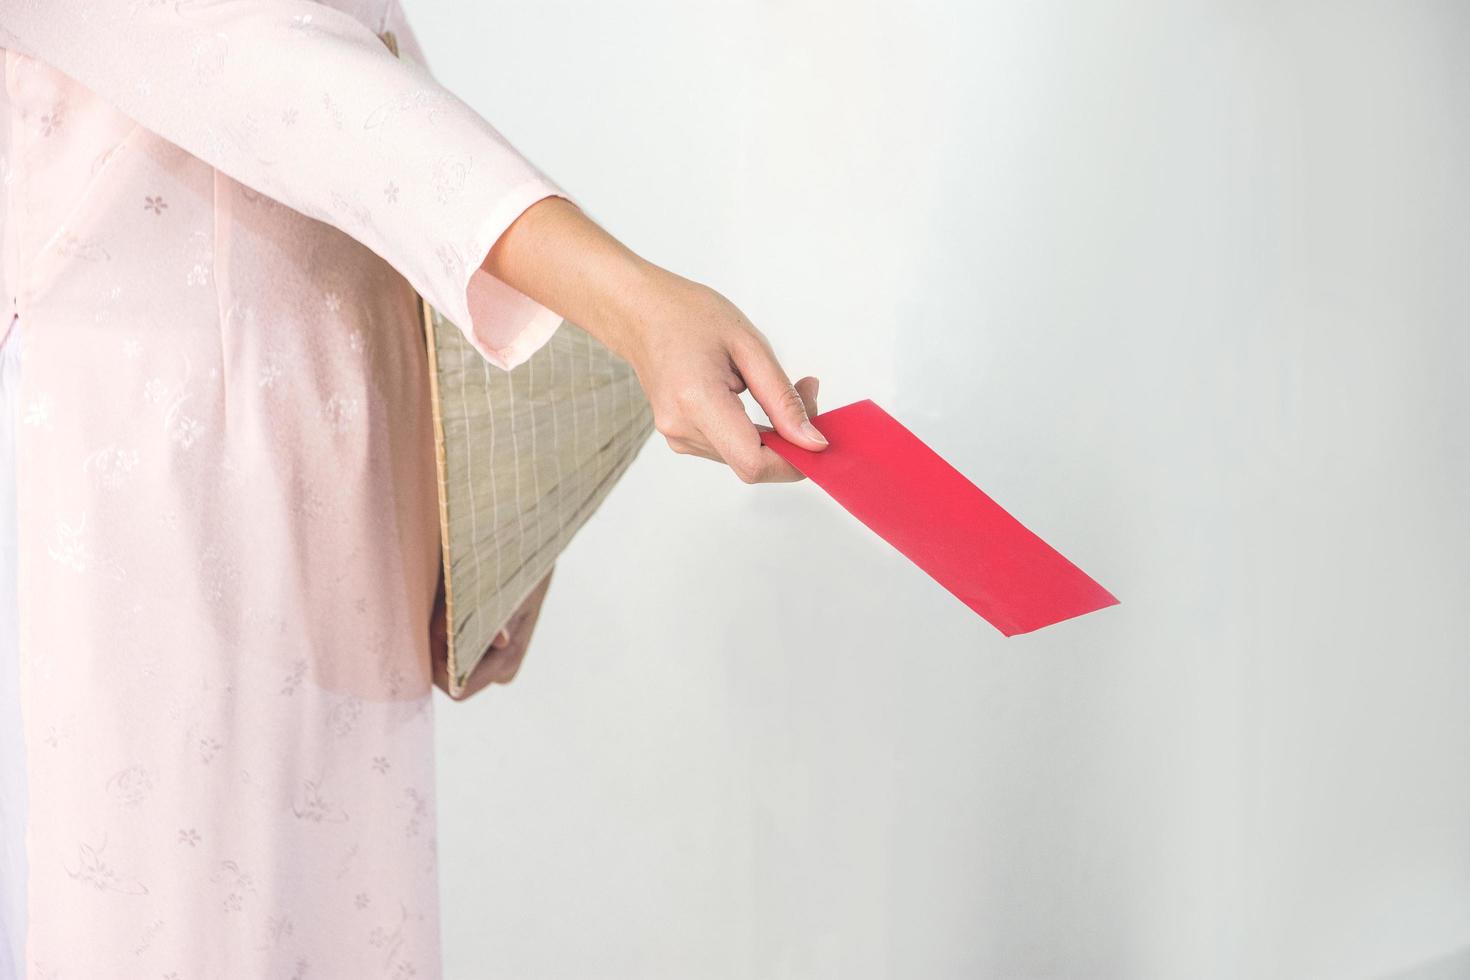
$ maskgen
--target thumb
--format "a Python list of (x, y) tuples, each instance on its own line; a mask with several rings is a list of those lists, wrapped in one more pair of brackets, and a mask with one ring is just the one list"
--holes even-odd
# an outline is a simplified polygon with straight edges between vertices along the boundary
[(792, 383), (771, 352), (763, 345), (736, 362), (736, 366), (756, 401), (765, 412), (778, 434), (799, 447), (813, 451), (819, 451), (827, 447), (827, 440), (810, 421), (802, 395)]

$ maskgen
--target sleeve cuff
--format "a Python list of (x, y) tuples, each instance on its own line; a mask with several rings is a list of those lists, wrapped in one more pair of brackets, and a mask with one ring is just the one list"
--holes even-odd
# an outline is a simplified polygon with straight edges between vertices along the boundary
[(504, 370), (511, 370), (525, 361), (549, 340), (563, 321), (561, 316), (488, 273), (482, 267), (484, 259), (506, 229), (532, 205), (548, 197), (560, 197), (576, 203), (572, 198), (549, 181), (538, 179), (521, 184), (500, 199), (477, 227), (468, 251), (470, 259), (461, 270), (458, 288), (444, 305), (436, 304), (443, 315), (458, 327), (486, 361)]

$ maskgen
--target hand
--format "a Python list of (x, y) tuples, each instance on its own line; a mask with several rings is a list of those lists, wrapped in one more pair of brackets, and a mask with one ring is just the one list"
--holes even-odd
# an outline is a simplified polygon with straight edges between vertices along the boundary
[(817, 452), (827, 447), (827, 441), (808, 418), (817, 413), (818, 378), (807, 376), (793, 385), (776, 359), (767, 340), (729, 300), (709, 288), (663, 272), (652, 307), (640, 317), (641, 327), (625, 354), (650, 400), (656, 427), (675, 452), (725, 462), (745, 483), (786, 482), (803, 479), (800, 471), (761, 443), (757, 427), (748, 417), (739, 395), (748, 388), (781, 436), (796, 445)]
[[(485, 654), (470, 674), (463, 692), (455, 697), (463, 701), (492, 684), (508, 684), (515, 678), (525, 657), (552, 575), (549, 571), (493, 638)], [(434, 684), (448, 694), (447, 633), (442, 585), (431, 622), (431, 657)]]
[(653, 408), (655, 424), (675, 451), (725, 462), (747, 483), (799, 480), (802, 474), (760, 442), (758, 426), (747, 417), (738, 395), (748, 389), (780, 435), (798, 447), (821, 452), (827, 443), (807, 418), (814, 412), (818, 380), (808, 377), (793, 385), (776, 359), (767, 340), (733, 304), (714, 291), (639, 258), (564, 198), (550, 197), (530, 206), (500, 237), (485, 258), (484, 270), (587, 330), (633, 366)]

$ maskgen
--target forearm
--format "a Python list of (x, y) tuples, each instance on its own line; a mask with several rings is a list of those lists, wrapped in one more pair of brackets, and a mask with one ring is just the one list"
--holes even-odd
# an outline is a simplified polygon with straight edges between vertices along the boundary
[(649, 399), (656, 428), (676, 451), (727, 462), (745, 482), (799, 479), (801, 472), (764, 445), (739, 396), (748, 389), (782, 437), (807, 450), (821, 451), (827, 442), (807, 417), (815, 411), (816, 378), (793, 385), (777, 361), (767, 340), (729, 300), (708, 287), (689, 281), (638, 257), (565, 199), (550, 196), (529, 207), (499, 238), (483, 262), (484, 271), (546, 308), (582, 327), (631, 364)]
[(591, 333), (613, 351), (628, 359), (633, 355), (639, 339), (638, 324), (669, 291), (695, 285), (639, 257), (563, 197), (549, 197), (530, 207), (503, 233), (482, 264), (485, 271)]

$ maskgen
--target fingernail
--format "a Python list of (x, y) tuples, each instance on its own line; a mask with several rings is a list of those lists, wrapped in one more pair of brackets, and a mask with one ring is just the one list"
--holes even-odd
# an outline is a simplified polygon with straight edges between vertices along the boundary
[(802, 423), (801, 428), (804, 434), (810, 438), (825, 445), (828, 441), (809, 419)]
[(820, 386), (820, 382), (818, 378), (814, 377), (813, 376), (811, 385), (813, 397), (815, 397), (819, 394)]

